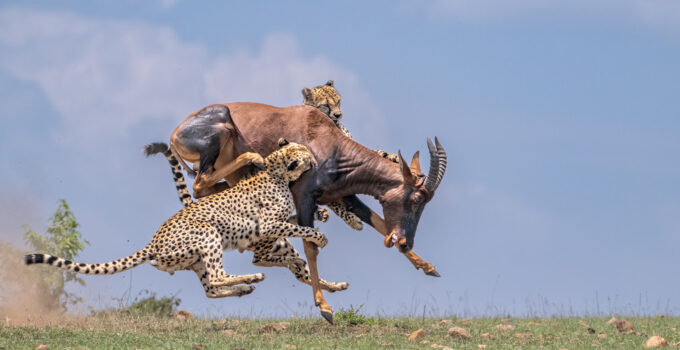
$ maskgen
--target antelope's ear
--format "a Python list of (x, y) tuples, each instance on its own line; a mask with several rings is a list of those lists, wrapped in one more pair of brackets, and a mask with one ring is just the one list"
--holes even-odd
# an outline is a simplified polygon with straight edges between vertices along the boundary
[(413, 156), (409, 167), (413, 175), (417, 175), (422, 174), (422, 173), (419, 160), (419, 151), (416, 151)]
[(332, 80), (328, 80), (325, 85), (328, 86), (334, 87), (334, 81)]
[(289, 143), (285, 138), (281, 138), (278, 140), (278, 144), (280, 148), (284, 146), (289, 144)]
[(303, 88), (301, 91), (304, 99), (307, 100), (311, 98), (311, 90), (308, 88)]
[(403, 158), (399, 150), (398, 152), (398, 157), (400, 168), (404, 182), (407, 185), (413, 185), (415, 184), (415, 180), (413, 175), (412, 174), (410, 169)]

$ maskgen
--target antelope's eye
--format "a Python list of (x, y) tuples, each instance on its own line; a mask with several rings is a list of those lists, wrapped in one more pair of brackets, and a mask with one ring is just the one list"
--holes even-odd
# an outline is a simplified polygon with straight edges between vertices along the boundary
[(422, 202), (423, 198), (424, 198), (422, 194), (419, 192), (415, 192), (412, 196), (412, 201), (417, 204), (421, 202)]

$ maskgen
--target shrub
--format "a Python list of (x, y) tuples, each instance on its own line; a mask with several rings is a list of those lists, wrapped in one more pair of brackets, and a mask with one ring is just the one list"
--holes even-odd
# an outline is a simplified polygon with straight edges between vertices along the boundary
[[(80, 226), (65, 200), (61, 199), (57, 209), (50, 219), (50, 223), (45, 234), (40, 234), (32, 230), (27, 225), (23, 225), (27, 231), (24, 235), (24, 239), (31, 250), (56, 256), (72, 261), (84, 247), (84, 245), (89, 243), (86, 239), (82, 239), (82, 234), (76, 229)], [(45, 304), (49, 309), (65, 311), (68, 306), (83, 301), (78, 296), (65, 290), (66, 283), (75, 282), (85, 286), (85, 281), (78, 277), (76, 273), (48, 266), (35, 266), (37, 288), (46, 292)]]
[(376, 318), (370, 317), (366, 317), (358, 313), (363, 305), (359, 305), (356, 309), (354, 306), (350, 305), (349, 309), (342, 309), (335, 313), (335, 318), (338, 322), (345, 323), (355, 326), (353, 325), (373, 324), (377, 322)]

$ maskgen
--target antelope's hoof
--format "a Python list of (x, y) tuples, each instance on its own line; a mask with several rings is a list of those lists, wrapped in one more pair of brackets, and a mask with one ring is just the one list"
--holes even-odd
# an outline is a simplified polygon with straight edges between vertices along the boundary
[(325, 320), (329, 322), (332, 326), (334, 324), (333, 321), (333, 314), (332, 312), (322, 311), (321, 310), (321, 314)]
[(435, 270), (437, 269), (433, 269), (430, 271), (425, 272), (426, 275), (436, 277), (441, 277), (441, 275)]
[(385, 236), (384, 243), (385, 247), (390, 248), (394, 246), (394, 242), (392, 240), (392, 234), (387, 234), (389, 235)]

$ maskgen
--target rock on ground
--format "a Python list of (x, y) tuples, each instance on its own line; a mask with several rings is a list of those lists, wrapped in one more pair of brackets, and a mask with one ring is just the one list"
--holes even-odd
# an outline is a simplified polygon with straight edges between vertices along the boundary
[(419, 339), (425, 336), (425, 332), (422, 328), (415, 331), (408, 336), (408, 340), (414, 340)]
[(461, 327), (453, 327), (448, 330), (448, 335), (454, 337), (464, 339), (469, 339), (470, 337), (470, 332), (465, 329)]
[(498, 330), (506, 331), (510, 331), (514, 330), (514, 327), (511, 325), (500, 324), (495, 327)]
[(192, 314), (189, 311), (185, 310), (179, 310), (175, 316), (176, 319), (182, 321), (188, 320), (193, 318)]
[(618, 331), (622, 333), (629, 333), (633, 331), (634, 330), (634, 326), (633, 325), (630, 321), (621, 319), (623, 320), (616, 320), (614, 324), (615, 324)]
[(262, 331), (272, 331), (279, 332), (284, 331), (286, 330), (286, 326), (281, 323), (270, 323), (263, 325), (261, 328)]
[(42, 344), (38, 346), (34, 349), (37, 350), (49, 350), (49, 347), (46, 345)]
[(655, 348), (659, 347), (666, 346), (668, 345), (666, 340), (663, 338), (659, 336), (652, 336), (645, 342), (644, 347), (645, 348)]

